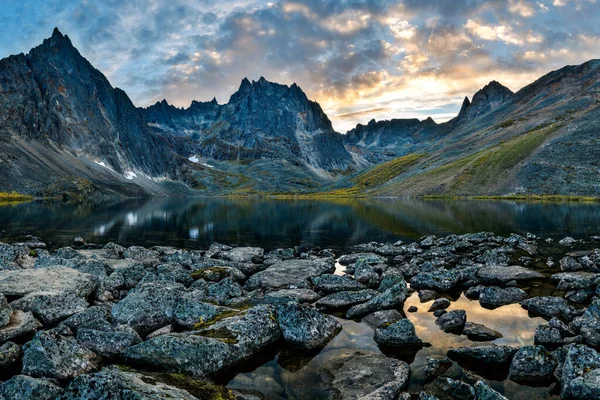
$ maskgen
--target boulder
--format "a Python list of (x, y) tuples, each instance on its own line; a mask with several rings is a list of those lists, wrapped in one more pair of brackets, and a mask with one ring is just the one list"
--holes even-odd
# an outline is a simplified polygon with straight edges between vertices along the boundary
[(565, 272), (552, 275), (552, 281), (557, 284), (557, 288), (564, 291), (594, 288), (600, 283), (600, 273), (578, 271), (580, 272)]
[(258, 272), (249, 278), (245, 285), (245, 289), (250, 291), (258, 289), (310, 288), (309, 279), (320, 275), (334, 272), (335, 266), (331, 259), (303, 260), (286, 260), (278, 262), (264, 270)]
[(181, 297), (183, 286), (179, 284), (163, 282), (165, 283), (150, 283), (144, 284), (133, 290), (122, 300), (113, 306), (112, 311), (112, 316), (115, 322), (119, 324), (125, 324), (130, 326), (143, 336), (161, 327), (171, 323), (175, 306)]
[(391, 309), (402, 308), (405, 301), (408, 296), (408, 290), (405, 283), (399, 284), (377, 295), (364, 303), (356, 305), (350, 308), (346, 314), (347, 318), (359, 318), (368, 314), (378, 311)]
[(307, 351), (311, 351), (319, 349), (323, 347), (341, 330), (341, 324), (331, 316), (323, 315), (312, 307), (293, 303), (277, 306), (277, 320), (285, 341), (290, 344), (297, 346)]
[[(92, 374), (82, 375), (73, 380), (66, 388), (60, 400), (116, 399), (123, 399), (158, 400), (167, 399), (198, 400), (195, 396), (191, 395), (188, 391), (163, 383), (151, 376), (129, 371), (122, 371), (114, 367), (108, 367), (97, 373)], [(193, 380), (189, 385), (193, 387)]]
[(340, 257), (338, 261), (341, 265), (346, 266), (356, 263), (357, 261), (361, 259), (372, 265), (378, 264), (386, 262), (386, 258), (382, 256), (372, 253), (353, 253), (351, 254), (347, 254)]
[(19, 359), (21, 355), (21, 350), (20, 346), (12, 342), (6, 342), (0, 346), (0, 372), (5, 371), (10, 371), (14, 368), (16, 363)]
[(221, 252), (218, 254), (218, 258), (233, 262), (240, 263), (249, 263), (255, 261), (259, 261), (263, 258), (264, 254), (264, 249), (256, 247), (237, 247), (227, 251)]
[(364, 284), (368, 284), (371, 280), (376, 278), (379, 276), (375, 270), (367, 261), (363, 259), (359, 259), (355, 264), (354, 271), (354, 276), (356, 280), (360, 283)]
[(586, 269), (581, 265), (583, 264), (578, 263), (574, 258), (570, 256), (566, 256), (560, 260), (560, 266), (562, 271), (567, 272), (582, 271), (580, 270)]
[(445, 358), (438, 358), (426, 357), (426, 363), (424, 371), (426, 381), (427, 380), (432, 380), (442, 374), (449, 369), (452, 365), (452, 361), (448, 358), (444, 357)]
[(23, 312), (15, 309), (11, 315), (9, 324), (1, 328), (0, 329), (0, 343), (36, 332), (41, 325), (30, 312)]
[(461, 273), (456, 270), (439, 270), (432, 272), (420, 272), (410, 279), (411, 288), (418, 290), (427, 289), (435, 290), (439, 292), (449, 292), (455, 290), (459, 287), (461, 279)]
[(534, 343), (547, 346), (558, 346), (563, 344), (563, 338), (559, 330), (552, 327), (548, 325), (539, 325), (536, 329), (534, 335)]
[(78, 344), (76, 340), (71, 336), (66, 336), (62, 333), (69, 333), (67, 328), (63, 329), (56, 328), (52, 330), (38, 332), (31, 341), (25, 344), (23, 348), (23, 374), (35, 377), (43, 377), (52, 379), (63, 380), (71, 379), (81, 374), (86, 373), (95, 368), (98, 360), (96, 354)]
[(527, 293), (521, 289), (516, 287), (509, 287), (503, 288), (494, 286), (492, 287), (486, 287), (481, 290), (479, 294), (479, 301), (482, 306), (486, 308), (493, 308), (510, 304), (519, 303), (527, 297)]
[(30, 399), (41, 400), (54, 400), (58, 398), (64, 390), (62, 388), (46, 380), (38, 379), (24, 375), (15, 375), (12, 378), (0, 385), (0, 396), (6, 400), (26, 400)]
[(141, 338), (139, 336), (133, 329), (129, 328), (131, 330), (100, 331), (91, 329), (83, 328), (77, 332), (77, 340), (80, 345), (103, 357), (114, 358), (118, 356), (127, 348), (141, 342)]
[(325, 387), (330, 394), (330, 398), (336, 398), (352, 400), (369, 399), (391, 400), (397, 398), (401, 391), (407, 386), (410, 374), (408, 363), (378, 354), (347, 350), (323, 363), (320, 370), (320, 374), (324, 381)]
[(39, 269), (27, 269), (11, 271), (0, 271), (0, 292), (7, 296), (15, 296), (20, 297), (31, 293), (48, 291), (63, 292), (70, 292), (84, 298), (89, 296), (99, 286), (99, 281), (96, 276), (79, 272), (73, 269), (64, 267), (55, 267), (57, 268)]
[(509, 369), (510, 364), (514, 355), (518, 350), (518, 348), (504, 345), (500, 346), (493, 344), (482, 344), (448, 349), (448, 356), (462, 366), (468, 369), (486, 376), (491, 376), (504, 379)]
[(431, 312), (438, 310), (440, 310), (447, 309), (451, 304), (451, 303), (448, 299), (444, 298), (439, 298), (434, 301), (430, 307), (428, 311)]
[(544, 278), (544, 275), (540, 273), (527, 268), (514, 265), (516, 266), (509, 266), (505, 267), (501, 266), (491, 266), (482, 268), (478, 270), (477, 275), (478, 279), (483, 283), (489, 285), (504, 285), (508, 282), (513, 281), (524, 281), (534, 279), (540, 279)]
[(268, 299), (274, 299), (277, 301), (285, 302), (290, 301), (295, 301), (299, 303), (312, 303), (320, 299), (322, 297), (312, 290), (308, 289), (282, 289), (276, 291), (265, 294), (264, 297)]
[(92, 306), (79, 313), (75, 314), (65, 320), (60, 324), (66, 326), (75, 332), (80, 328), (85, 328), (98, 329), (102, 327), (105, 328), (102, 330), (110, 329), (110, 324), (108, 321), (110, 314), (110, 306)]
[(469, 340), (476, 341), (491, 341), (504, 337), (501, 333), (487, 327), (481, 324), (470, 322), (466, 322), (462, 333), (467, 336)]
[(453, 310), (442, 315), (436, 319), (435, 323), (445, 332), (459, 334), (461, 334), (464, 328), (466, 321), (466, 312), (463, 310)]
[(536, 297), (525, 300), (521, 302), (521, 306), (525, 309), (534, 314), (536, 314), (549, 319), (553, 317), (559, 317), (568, 309), (566, 300), (562, 298), (550, 296), (543, 296), (541, 297)]
[(570, 393), (573, 400), (581, 400), (596, 399), (600, 398), (600, 369), (595, 369), (582, 376), (575, 378), (570, 384)]
[(355, 305), (363, 303), (370, 300), (377, 295), (376, 291), (368, 289), (357, 291), (344, 291), (330, 294), (319, 299), (315, 304), (316, 307), (331, 310), (342, 310), (347, 309)]
[(546, 350), (543, 346), (526, 346), (519, 349), (513, 357), (509, 370), (509, 379), (520, 384), (536, 385), (551, 383), (554, 372), (557, 366), (557, 362), (552, 354)]
[(344, 291), (356, 291), (365, 289), (365, 286), (346, 275), (341, 275), (326, 274), (317, 277), (313, 277), (311, 280), (314, 286), (314, 290), (325, 293), (332, 293)]
[(386, 326), (382, 326), (376, 329), (374, 335), (374, 340), (378, 345), (386, 347), (408, 347), (412, 346), (417, 347), (421, 347), (423, 344), (422, 340), (417, 336), (414, 326), (410, 320), (405, 318)]
[(89, 305), (87, 301), (76, 294), (72, 292), (61, 292), (49, 291), (47, 292), (38, 292), (30, 293), (23, 297), (11, 303), (11, 307), (19, 310), (32, 312), (34, 316), (46, 326), (53, 325), (75, 314), (83, 311), (87, 309)]
[(228, 309), (216, 305), (200, 301), (197, 293), (195, 291), (183, 293), (177, 302), (173, 310), (173, 320), (179, 325), (187, 329), (192, 329), (196, 325), (200, 323), (207, 323), (213, 320), (219, 314)]
[[(588, 373), (600, 368), (600, 354), (595, 350), (584, 345), (574, 344), (566, 346), (566, 353), (563, 364), (556, 371), (555, 375), (561, 385), (561, 398), (566, 399), (570, 399), (581, 390), (582, 393), (585, 389), (582, 387), (587, 385), (581, 380), (576, 379), (583, 377)], [(575, 394), (572, 390), (573, 383), (576, 383), (576, 389)], [(584, 396), (581, 400), (585, 399)]]
[(258, 306), (221, 320), (201, 330), (183, 333), (174, 333), (158, 336), (142, 343), (128, 348), (123, 354), (126, 360), (138, 364), (169, 371), (185, 373), (199, 378), (203, 378), (233, 366), (256, 355), (281, 338), (281, 332), (275, 316), (275, 311), (270, 306)]

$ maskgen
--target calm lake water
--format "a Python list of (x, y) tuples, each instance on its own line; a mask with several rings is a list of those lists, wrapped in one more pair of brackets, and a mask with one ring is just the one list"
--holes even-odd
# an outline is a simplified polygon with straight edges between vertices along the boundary
[[(0, 207), (0, 241), (21, 240), (26, 233), (38, 236), (53, 248), (70, 245), (75, 236), (82, 236), (89, 242), (104, 244), (111, 241), (124, 245), (168, 245), (192, 249), (206, 248), (213, 242), (264, 247), (268, 250), (301, 244), (341, 250), (356, 244), (370, 242), (411, 241), (428, 234), (442, 235), (484, 231), (492, 231), (500, 235), (533, 233), (542, 237), (562, 238), (568, 236), (583, 238), (600, 234), (600, 205), (512, 202), (504, 201), (432, 200), (401, 199), (387, 200), (348, 200), (326, 201), (235, 199), (135, 199), (89, 203), (36, 202)], [(356, 350), (382, 352), (374, 341), (372, 329), (362, 323), (340, 319), (344, 330), (320, 352), (309, 356), (300, 354), (295, 350), (276, 346), (261, 357), (222, 377), (220, 382), (232, 388), (261, 393), (267, 399), (317, 399), (329, 397), (320, 384), (319, 368), (323, 361), (342, 353)], [(520, 346), (533, 344), (533, 334), (537, 326), (545, 321), (540, 318), (532, 318), (517, 304), (490, 310), (482, 308), (478, 301), (470, 301), (461, 295), (452, 299), (451, 309), (465, 309), (469, 321), (483, 324), (502, 333), (503, 337), (494, 343)], [(449, 348), (472, 343), (465, 337), (444, 333), (435, 324), (433, 314), (426, 312), (432, 302), (422, 304), (414, 293), (406, 302), (405, 309), (415, 304), (419, 312), (406, 314), (414, 324), (420, 338), (431, 344), (404, 360), (411, 364), (410, 392), (417, 393), (425, 386), (423, 370), (426, 356), (444, 356)], [(511, 399), (553, 398), (546, 387), (537, 388), (519, 385), (504, 378), (487, 377), (488, 384)], [(552, 294), (553, 285), (541, 284), (523, 288), (532, 296)], [(444, 375), (465, 380), (469, 376), (455, 363)]]
[(90, 242), (102, 244), (112, 241), (124, 245), (169, 245), (192, 249), (206, 248), (213, 242), (232, 244), (261, 246), (268, 250), (302, 244), (327, 248), (342, 249), (355, 244), (376, 241), (414, 240), (426, 234), (446, 235), (490, 230), (498, 234), (523, 233), (530, 232), (545, 237), (559, 238), (568, 235), (580, 238), (600, 234), (600, 204), (563, 204), (498, 201), (401, 199), (317, 201), (307, 200), (209, 199), (177, 199), (139, 199), (115, 200), (91, 203), (36, 202), (0, 207), (0, 240), (17, 240), (26, 233), (38, 236), (53, 248), (70, 245), (75, 236), (81, 236)]

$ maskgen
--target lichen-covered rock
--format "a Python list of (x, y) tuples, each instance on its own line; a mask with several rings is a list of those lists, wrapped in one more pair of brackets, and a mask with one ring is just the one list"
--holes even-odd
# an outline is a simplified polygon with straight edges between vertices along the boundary
[(76, 294), (71, 292), (60, 292), (49, 291), (45, 292), (38, 292), (30, 293), (23, 297), (11, 303), (12, 308), (24, 311), (29, 311), (46, 326), (53, 325), (75, 314), (83, 311), (87, 309), (89, 305), (87, 301)]
[(488, 308), (492, 308), (510, 304), (519, 303), (527, 297), (527, 293), (520, 288), (512, 287), (501, 288), (493, 286), (494, 287), (486, 287), (481, 290), (479, 294), (479, 301), (482, 306)]
[(134, 399), (147, 400), (179, 399), (184, 400), (198, 400), (195, 396), (191, 395), (188, 391), (163, 383), (151, 376), (145, 375), (135, 372), (121, 371), (114, 367), (104, 368), (101, 372), (93, 374), (82, 375), (73, 380), (66, 388), (59, 400), (113, 399), (118, 400)]
[(525, 300), (521, 302), (521, 306), (528, 311), (549, 319), (553, 317), (560, 317), (567, 308), (567, 302), (562, 298), (550, 296), (543, 296), (541, 297), (536, 297)]
[(374, 312), (389, 309), (402, 308), (405, 301), (408, 295), (408, 290), (405, 283), (403, 284), (399, 284), (377, 295), (368, 301), (364, 303), (356, 305), (350, 308), (346, 314), (347, 318), (358, 318)]
[(596, 369), (589, 372), (582, 376), (575, 378), (570, 384), (570, 393), (573, 400), (581, 400), (596, 399), (600, 398), (600, 369)]
[(357, 291), (345, 291), (333, 293), (323, 297), (314, 304), (319, 308), (331, 310), (343, 310), (358, 304), (360, 304), (370, 300), (377, 295), (376, 291), (368, 289)]
[(559, 330), (552, 327), (548, 325), (539, 325), (536, 329), (534, 335), (534, 343), (547, 346), (557, 346), (563, 344), (563, 338)]
[(113, 331), (101, 331), (83, 328), (78, 330), (77, 335), (77, 340), (80, 345), (103, 357), (114, 358), (118, 356), (127, 348), (141, 342), (141, 339), (137, 333), (132, 329), (129, 331), (125, 330), (121, 331), (117, 330)]
[(237, 247), (227, 251), (223, 251), (218, 254), (218, 258), (233, 262), (240, 263), (249, 263), (255, 261), (260, 262), (264, 255), (264, 249), (257, 247)]
[(196, 292), (186, 292), (181, 296), (174, 309), (173, 313), (174, 321), (179, 325), (185, 328), (190, 329), (199, 323), (205, 323), (209, 322), (226, 309), (216, 305), (200, 301)]
[(446, 313), (437, 318), (435, 322), (443, 331), (450, 333), (461, 334), (464, 328), (466, 321), (466, 312), (463, 310), (453, 310)]
[(544, 278), (544, 275), (540, 273), (521, 266), (509, 266), (505, 267), (501, 266), (488, 266), (490, 267), (485, 267), (478, 270), (477, 275), (478, 279), (483, 283), (489, 285), (504, 285), (508, 282), (513, 281), (524, 281), (534, 279), (540, 279)]
[(355, 263), (360, 259), (361, 259), (372, 265), (377, 264), (384, 263), (386, 262), (386, 258), (382, 256), (372, 253), (353, 253), (347, 254), (342, 256), (338, 261), (341, 265), (347, 266)]
[(509, 379), (520, 384), (536, 384), (551, 383), (553, 374), (558, 364), (553, 355), (542, 346), (526, 346), (519, 349), (513, 357), (509, 370)]
[(452, 361), (448, 358), (438, 358), (426, 357), (426, 365), (424, 371), (426, 381), (427, 380), (431, 380), (437, 377), (442, 374), (449, 369), (452, 365)]
[(30, 334), (36, 331), (41, 325), (30, 312), (23, 312), (15, 309), (11, 315), (9, 324), (1, 328), (0, 329), (0, 343), (26, 335)]
[[(110, 324), (107, 320), (109, 319), (111, 307), (102, 305), (104, 306), (93, 306), (88, 308), (83, 311), (73, 315), (68, 318), (61, 323), (69, 328), (74, 332), (81, 328), (99, 329), (102, 330), (110, 329)], [(103, 329), (99, 328), (103, 327)]]
[(97, 360), (96, 354), (78, 344), (76, 340), (71, 336), (64, 336), (62, 330), (57, 328), (52, 330), (38, 332), (31, 341), (25, 344), (23, 348), (23, 374), (35, 377), (42, 377), (61, 380), (71, 379), (81, 374), (86, 373), (95, 368)]
[(462, 333), (467, 336), (469, 340), (476, 341), (490, 341), (498, 339), (504, 337), (501, 333), (485, 326), (484, 325), (471, 322), (466, 322)]
[(264, 295), (264, 298), (269, 299), (275, 299), (276, 302), (280, 302), (295, 301), (301, 303), (312, 303), (320, 299), (322, 297), (312, 290), (308, 289), (282, 289), (276, 291), (270, 292)]
[(344, 291), (356, 291), (365, 289), (364, 285), (346, 275), (341, 275), (325, 274), (320, 276), (311, 278), (311, 280), (314, 285), (314, 289), (320, 292), (327, 293), (332, 293)]
[(219, 282), (208, 285), (206, 289), (206, 300), (216, 302), (216, 303), (226, 305), (228, 300), (244, 296), (246, 294), (245, 290), (232, 278), (230, 277), (224, 279)]
[(461, 278), (460, 272), (456, 270), (440, 270), (442, 271), (426, 272), (420, 272), (411, 278), (410, 283), (412, 288), (419, 290), (424, 289), (428, 289), (435, 290), (439, 292), (448, 292), (457, 289), (459, 286)]
[(410, 373), (410, 369), (407, 363), (379, 354), (354, 351), (345, 351), (339, 355), (322, 363), (320, 374), (325, 382), (325, 387), (330, 394), (330, 398), (338, 398), (352, 400), (368, 399), (391, 400), (396, 399), (400, 392), (407, 386)]
[(300, 305), (293, 303), (277, 306), (277, 319), (285, 341), (290, 344), (297, 346), (305, 350), (310, 351), (324, 347), (341, 329), (341, 325), (333, 317), (322, 314), (313, 308), (308, 306)]
[(595, 288), (600, 282), (600, 273), (578, 271), (580, 272), (565, 272), (552, 275), (552, 281), (557, 284), (557, 289), (566, 291), (573, 290), (578, 290), (591, 288)]
[(381, 346), (392, 347), (405, 347), (414, 346), (419, 347), (423, 345), (422, 340), (417, 335), (414, 326), (410, 320), (405, 318), (398, 321), (388, 326), (383, 326), (376, 329), (374, 335), (374, 339), (377, 344)]
[(451, 304), (451, 303), (448, 299), (444, 298), (439, 298), (434, 301), (430, 307), (428, 311), (431, 312), (438, 310), (447, 309)]
[(126, 359), (137, 364), (147, 365), (159, 369), (176, 372), (183, 372), (199, 378), (214, 374), (224, 369), (229, 368), (242, 361), (250, 358), (266, 348), (281, 337), (281, 333), (274, 310), (268, 306), (258, 306), (219, 321), (201, 330), (183, 333), (175, 333), (162, 335), (126, 349), (123, 355)]
[(245, 289), (250, 291), (258, 289), (281, 289), (310, 288), (309, 279), (320, 275), (334, 272), (335, 266), (332, 259), (302, 260), (298, 260), (294, 259), (281, 261), (251, 276), (245, 284)]
[(378, 277), (377, 273), (366, 260), (360, 259), (355, 263), (354, 274), (356, 281), (363, 284), (367, 284), (374, 278)]
[(173, 318), (173, 312), (177, 303), (181, 297), (183, 286), (175, 283), (159, 282), (144, 284), (133, 290), (122, 300), (113, 306), (112, 311), (112, 317), (116, 323), (129, 325), (138, 332), (142, 336), (154, 330), (170, 323)]
[(12, 313), (12, 309), (8, 304), (7, 300), (4, 294), (0, 293), (0, 328), (5, 326), (9, 324), (10, 320), (10, 317)]
[(476, 399), (479, 400), (509, 400), (499, 393), (494, 390), (482, 380), (480, 378), (473, 386), (475, 390)]
[(38, 379), (24, 375), (15, 375), (12, 378), (0, 385), (0, 394), (4, 400), (53, 400), (60, 396), (63, 391), (62, 388), (46, 380)]
[(189, 271), (180, 265), (174, 264), (161, 264), (156, 267), (157, 279), (159, 281), (174, 282), (182, 284), (187, 287), (194, 283), (194, 279), (190, 275)]
[(457, 362), (462, 366), (474, 371), (478, 371), (488, 375), (489, 373), (502, 375), (508, 372), (508, 369), (514, 355), (519, 349), (509, 346), (500, 346), (493, 344), (482, 344), (449, 349), (447, 354), (453, 360)]
[(7, 371), (13, 368), (15, 364), (19, 359), (21, 355), (21, 350), (20, 346), (12, 342), (6, 342), (0, 346), (0, 371)]
[(98, 287), (99, 281), (97, 277), (89, 274), (81, 273), (70, 268), (62, 267), (42, 269), (26, 269), (11, 271), (0, 271), (0, 292), (7, 296), (24, 296), (30, 293), (47, 291), (64, 292), (69, 292), (74, 293), (81, 297), (87, 297)]
[[(584, 376), (589, 372), (600, 368), (600, 354), (595, 350), (584, 345), (571, 344), (565, 347), (567, 350), (564, 361), (561, 366), (557, 369), (555, 374), (561, 385), (561, 398), (565, 399), (569, 399), (573, 397), (572, 384), (579, 378)], [(583, 386), (581, 381), (577, 381), (577, 384)]]

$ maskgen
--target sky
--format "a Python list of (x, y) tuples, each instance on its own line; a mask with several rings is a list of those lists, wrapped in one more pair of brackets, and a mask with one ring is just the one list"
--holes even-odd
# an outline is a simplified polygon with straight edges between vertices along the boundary
[(92, 64), (106, 75), (113, 85), (126, 91), (137, 106), (147, 106), (163, 99), (179, 107), (188, 107), (192, 100), (208, 101), (214, 98), (225, 104), (245, 76), (256, 81), (263, 75), (267, 80), (290, 85), (295, 82), (313, 99), (319, 102), (339, 132), (344, 132), (371, 119), (414, 118), (423, 119), (430, 116), (440, 123), (456, 115), (465, 96), (471, 96), (491, 80), (496, 80), (515, 91), (546, 73), (566, 65), (581, 63), (600, 56), (600, 0), (294, 0), (218, 0), (3, 0), (0, 10), (0, 57), (27, 51), (51, 35), (54, 26), (70, 37), (73, 43)]

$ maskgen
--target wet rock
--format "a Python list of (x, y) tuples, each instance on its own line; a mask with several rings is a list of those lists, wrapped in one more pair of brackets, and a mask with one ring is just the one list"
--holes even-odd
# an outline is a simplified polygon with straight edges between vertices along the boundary
[(534, 343), (542, 345), (551, 346), (557, 346), (563, 344), (563, 338), (559, 330), (556, 329), (547, 325), (539, 325), (536, 329), (534, 335)]
[(32, 312), (34, 316), (46, 326), (55, 324), (79, 312), (86, 310), (88, 306), (88, 302), (74, 293), (70, 292), (35, 292), (27, 295), (11, 303), (11, 307), (19, 310)]
[(519, 349), (514, 356), (511, 363), (509, 371), (509, 379), (520, 384), (532, 384), (536, 386), (540, 384), (547, 384), (551, 383), (554, 372), (558, 364), (553, 355), (542, 346), (526, 346)]
[(331, 294), (320, 299), (314, 304), (319, 308), (334, 310), (342, 310), (347, 309), (355, 305), (363, 303), (370, 300), (377, 295), (377, 291), (367, 289), (359, 291), (339, 292)]
[(451, 399), (468, 400), (475, 400), (475, 389), (470, 385), (462, 381), (444, 377), (438, 377), (434, 382), (432, 386), (433, 392), (440, 397), (445, 397), (449, 395)]
[(341, 325), (332, 317), (322, 314), (313, 308), (308, 306), (300, 305), (293, 303), (277, 306), (277, 318), (284, 340), (288, 343), (308, 351), (319, 349), (325, 346), (341, 329)]
[(519, 266), (509, 266), (505, 267), (499, 266), (493, 266), (489, 267), (485, 267), (478, 270), (477, 275), (478, 279), (483, 283), (489, 285), (504, 285), (509, 282), (514, 281), (524, 281), (534, 279), (540, 279), (544, 278), (544, 275), (538, 272)]
[(512, 287), (503, 288), (497, 287), (486, 287), (481, 290), (479, 297), (479, 301), (482, 306), (488, 308), (492, 308), (510, 304), (519, 303), (527, 297), (527, 293), (520, 288)]
[(538, 297), (527, 299), (521, 302), (521, 306), (525, 309), (534, 314), (536, 314), (549, 319), (553, 317), (560, 317), (564, 311), (568, 309), (566, 300), (557, 297), (547, 296), (541, 296), (543, 297)]
[(482, 285), (475, 285), (477, 286), (472, 286), (467, 289), (465, 293), (466, 297), (471, 300), (475, 300), (479, 299), (479, 298), (481, 291), (486, 287)]
[(18, 338), (22, 336), (28, 335), (36, 331), (41, 325), (30, 312), (23, 312), (19, 310), (14, 310), (11, 315), (9, 324), (1, 328), (0, 329), (0, 343), (10, 340)]
[(321, 374), (325, 382), (326, 389), (330, 392), (331, 398), (340, 398), (352, 400), (371, 399), (391, 400), (397, 398), (398, 394), (407, 386), (410, 370), (407, 363), (378, 354), (353, 351), (346, 351), (337, 357), (324, 362), (321, 368)]
[(410, 283), (412, 288), (417, 290), (426, 289), (430, 289), (442, 292), (448, 292), (456, 289), (459, 287), (461, 276), (460, 272), (456, 270), (440, 270), (442, 271), (428, 272), (420, 272), (411, 278)]
[(448, 349), (448, 356), (453, 360), (457, 362), (462, 366), (475, 372), (481, 373), (483, 375), (498, 377), (504, 377), (508, 370), (513, 357), (518, 350), (517, 348), (508, 346), (500, 346), (493, 344), (482, 344)]
[(347, 318), (359, 318), (365, 315), (378, 311), (397, 308), (402, 308), (405, 301), (408, 295), (408, 290), (405, 283), (403, 284), (399, 284), (377, 295), (370, 300), (364, 303), (356, 305), (350, 308), (346, 314)]
[(17, 375), (0, 385), (0, 394), (4, 400), (25, 400), (29, 399), (42, 400), (53, 400), (60, 396), (63, 391), (62, 388), (48, 381), (42, 379), (38, 379), (24, 375)]
[(301, 303), (312, 303), (320, 299), (322, 297), (312, 290), (308, 289), (283, 289), (265, 294), (264, 298), (278, 299), (282, 301), (295, 301)]
[(436, 318), (441, 316), (447, 313), (447, 311), (445, 310), (437, 310), (433, 312), (433, 314)]
[(438, 358), (426, 357), (426, 365), (424, 371), (426, 381), (427, 380), (431, 380), (439, 376), (449, 369), (452, 365), (452, 361), (448, 358), (444, 357), (445, 358)]
[(596, 399), (600, 398), (600, 369), (596, 369), (589, 372), (584, 375), (574, 379), (570, 385), (570, 389), (571, 395), (574, 400), (579, 400)]
[(337, 275), (329, 274), (325, 274), (311, 279), (314, 285), (314, 289), (320, 292), (329, 293), (333, 293), (343, 291), (354, 291), (361, 290), (365, 289), (365, 286), (346, 275), (341, 276)]
[(6, 371), (11, 370), (19, 359), (21, 355), (21, 350), (20, 346), (12, 342), (7, 342), (0, 346), (0, 371)]
[(360, 322), (366, 323), (370, 328), (375, 329), (381, 327), (385, 325), (390, 325), (404, 318), (399, 311), (395, 310), (385, 310), (381, 311), (375, 312), (363, 318)]
[(480, 379), (475, 383), (474, 387), (477, 400), (509, 400), (497, 392), (487, 385), (484, 381)]
[(127, 348), (141, 342), (141, 339), (137, 333), (133, 330), (127, 331), (116, 331), (108, 332), (82, 328), (77, 333), (77, 341), (82, 347), (86, 348), (103, 357), (114, 358), (118, 356)]
[(368, 284), (370, 281), (378, 276), (377, 272), (363, 259), (359, 259), (355, 265), (355, 270), (354, 275), (357, 282), (364, 284)]
[(178, 301), (181, 297), (183, 286), (175, 283), (147, 283), (133, 290), (122, 300), (113, 306), (112, 311), (112, 317), (116, 323), (129, 325), (138, 332), (142, 336), (170, 323), (173, 318), (173, 311)]
[(472, 341), (490, 341), (504, 337), (501, 333), (487, 327), (483, 325), (470, 322), (466, 322), (464, 326), (463, 333), (465, 335)]
[(423, 342), (416, 334), (414, 326), (410, 320), (405, 318), (386, 326), (382, 326), (376, 329), (374, 335), (374, 340), (378, 345), (388, 347), (401, 347), (414, 346), (418, 347), (422, 346)]
[(421, 303), (424, 303), (433, 300), (437, 297), (437, 292), (433, 290), (423, 289), (425, 290), (419, 290), (418, 295)]
[(584, 270), (584, 267), (579, 263), (572, 257), (568, 256), (564, 257), (560, 260), (560, 266), (562, 271), (569, 272), (579, 271)]
[(258, 289), (285, 289), (306, 288), (310, 289), (310, 285), (307, 279), (329, 273), (333, 273), (335, 269), (333, 262), (329, 259), (323, 260), (289, 260), (281, 261), (269, 267), (265, 270), (258, 272), (249, 278), (245, 285), (245, 289), (250, 291)]
[(200, 378), (213, 374), (250, 358), (266, 348), (281, 337), (281, 332), (273, 308), (266, 306), (258, 306), (217, 322), (202, 330), (183, 333), (174, 333), (160, 336), (131, 347), (125, 350), (124, 357), (131, 362), (152, 367), (175, 372), (182, 372)]
[(466, 312), (463, 310), (454, 310), (444, 314), (436, 319), (435, 323), (444, 331), (450, 333), (461, 334), (464, 328), (466, 321)]
[(55, 268), (33, 269), (27, 269), (12, 271), (0, 271), (0, 292), (7, 296), (24, 296), (31, 293), (47, 291), (64, 292), (69, 292), (74, 293), (83, 298), (89, 296), (98, 287), (99, 281), (97, 277), (89, 274), (81, 273), (70, 268), (62, 267)]
[[(590, 371), (600, 368), (600, 354), (595, 350), (584, 345), (572, 344), (566, 347), (567, 350), (563, 364), (556, 371), (555, 375), (561, 384), (561, 398), (566, 399), (573, 398), (574, 393), (572, 390), (572, 385), (578, 378), (583, 377)], [(584, 383), (580, 380), (575, 383), (580, 387)]]
[(407, 312), (412, 313), (414, 313), (418, 311), (418, 308), (415, 306), (410, 306), (407, 310)]
[(73, 336), (63, 336), (63, 330), (57, 329), (47, 331), (41, 331), (36, 334), (32, 340), (24, 345), (23, 350), (23, 374), (35, 377), (43, 377), (60, 380), (72, 379), (78, 375), (88, 372), (95, 368), (97, 360), (97, 356), (89, 350), (79, 345)]
[(438, 310), (440, 310), (447, 309), (451, 304), (451, 303), (448, 299), (444, 298), (439, 298), (434, 301), (430, 307), (428, 311), (431, 312)]
[(108, 399), (124, 399), (156, 400), (167, 399), (198, 400), (187, 391), (161, 382), (151, 376), (145, 375), (135, 372), (121, 371), (114, 367), (104, 368), (101, 372), (93, 374), (81, 375), (71, 382), (66, 388), (60, 400), (67, 400)]

